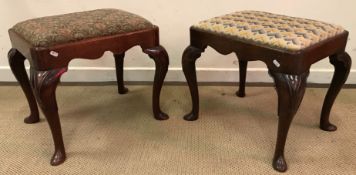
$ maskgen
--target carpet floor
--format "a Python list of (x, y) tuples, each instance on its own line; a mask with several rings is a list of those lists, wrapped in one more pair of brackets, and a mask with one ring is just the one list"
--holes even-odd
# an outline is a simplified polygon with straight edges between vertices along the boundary
[[(53, 144), (48, 125), (41, 112), (41, 122), (31, 125), (23, 124), (23, 118), (30, 113), (26, 100), (19, 86), (0, 86), (0, 174), (150, 174), (154, 175), (165, 174), (276, 174), (271, 165), (276, 138), (277, 126), (277, 97), (273, 87), (247, 87), (247, 97), (242, 99), (233, 95), (237, 87), (227, 86), (200, 86), (201, 105), (200, 119), (194, 122), (183, 121), (181, 117), (191, 109), (190, 95), (187, 86), (165, 86), (162, 91), (161, 102), (162, 110), (171, 115), (168, 121), (157, 121), (153, 119), (151, 108), (151, 86), (129, 86), (130, 93), (118, 96), (116, 86), (60, 86), (57, 90), (57, 97), (67, 158), (65, 163), (56, 167), (50, 166), (49, 161), (53, 152)], [(327, 89), (321, 88), (308, 88), (300, 108), (292, 124), (286, 146), (286, 159), (289, 166), (287, 174), (356, 174), (356, 89), (344, 89), (337, 99), (331, 113), (331, 121), (338, 126), (338, 131), (329, 133), (318, 129), (318, 123), (323, 99)]]

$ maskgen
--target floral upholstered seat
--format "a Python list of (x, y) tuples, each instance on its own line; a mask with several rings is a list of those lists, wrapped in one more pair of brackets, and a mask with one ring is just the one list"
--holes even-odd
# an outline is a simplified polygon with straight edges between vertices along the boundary
[(117, 9), (100, 9), (97, 10), (73, 13), (69, 14), (45, 17), (29, 20), (16, 24), (12, 29), (32, 45), (38, 47), (45, 47), (91, 38), (131, 32), (153, 28), (154, 26), (147, 20), (137, 15)]
[(241, 11), (203, 21), (198, 24), (193, 26), (193, 29), (201, 30), (243, 41), (247, 41), (257, 45), (280, 50), (295, 52), (304, 49), (341, 33), (345, 31), (342, 27), (318, 21), (300, 18), (291, 17), (264, 12), (254, 11)]

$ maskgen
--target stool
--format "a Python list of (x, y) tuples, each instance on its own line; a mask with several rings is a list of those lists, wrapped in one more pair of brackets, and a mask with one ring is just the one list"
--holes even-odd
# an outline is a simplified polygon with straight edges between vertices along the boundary
[(277, 140), (273, 162), (274, 169), (278, 171), (283, 172), (287, 170), (287, 164), (284, 157), (284, 148), (288, 131), (292, 120), (298, 109), (304, 95), (307, 79), (311, 65), (320, 60), (326, 57), (330, 56), (330, 63), (334, 65), (335, 69), (335, 73), (325, 99), (321, 114), (320, 125), (321, 129), (327, 131), (335, 131), (337, 127), (329, 122), (329, 114), (336, 97), (346, 80), (350, 71), (351, 63), (351, 58), (345, 51), (348, 36), (348, 32), (341, 27), (317, 21), (274, 14), (264, 12), (252, 11), (242, 11), (206, 20), (192, 26), (190, 30), (190, 45), (184, 52), (182, 60), (183, 70), (189, 86), (191, 94), (193, 107), (192, 111), (184, 117), (185, 120), (192, 121), (198, 119), (199, 109), (199, 100), (196, 75), (195, 62), (208, 45), (213, 48), (218, 52), (225, 55), (235, 52), (239, 60), (240, 74), (240, 87), (236, 94), (241, 97), (245, 97), (245, 85), (247, 62), (259, 60), (264, 62), (267, 66), (270, 74), (274, 79), (278, 96), (278, 113), (279, 119)]
[[(168, 115), (162, 112), (159, 105), (160, 93), (164, 79), (168, 70), (169, 59), (167, 53), (163, 47), (159, 45), (159, 29), (144, 18), (121, 10), (113, 9), (100, 9), (97, 10), (54, 16), (33, 19), (19, 23), (9, 30), (12, 47), (8, 55), (10, 66), (13, 73), (20, 84), (27, 98), (31, 111), (30, 116), (25, 119), (25, 123), (35, 123), (39, 121), (39, 113), (37, 108), (36, 99), (44, 114), (49, 124), (53, 137), (55, 148), (54, 154), (51, 160), (51, 165), (58, 165), (64, 162), (66, 158), (56, 100), (55, 93), (56, 88), (62, 74), (66, 72), (69, 62), (75, 58), (98, 59), (107, 51), (113, 52), (115, 59), (116, 71), (118, 87), (118, 92), (123, 95), (129, 91), (124, 85), (123, 78), (123, 66), (125, 51), (137, 45), (154, 60), (156, 67), (153, 88), (153, 111), (154, 117), (158, 120), (164, 120), (168, 119)], [(30, 64), (30, 82), (25, 70), (24, 63), (24, 59), (28, 59)]]

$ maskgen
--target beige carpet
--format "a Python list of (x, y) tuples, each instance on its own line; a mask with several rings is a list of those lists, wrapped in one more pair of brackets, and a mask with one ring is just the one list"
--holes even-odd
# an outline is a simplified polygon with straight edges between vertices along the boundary
[[(170, 115), (170, 120), (161, 122), (153, 119), (151, 109), (151, 86), (129, 86), (131, 93), (121, 96), (117, 94), (115, 86), (62, 86), (58, 88), (57, 93), (65, 145), (68, 158), (62, 166), (50, 167), (49, 162), (53, 149), (52, 139), (46, 121), (42, 114), (40, 123), (33, 125), (25, 125), (22, 118), (29, 113), (26, 100), (18, 86), (0, 86), (0, 174), (163, 174), (276, 174), (271, 165), (276, 137), (277, 124), (276, 107), (277, 109), (276, 93), (272, 87), (247, 87), (247, 98), (241, 99), (234, 96), (236, 88), (231, 86), (218, 87), (214, 86), (200, 86), (201, 104), (200, 120), (193, 122), (182, 121), (182, 115), (190, 110), (191, 104), (187, 86), (164, 86), (162, 94), (162, 109)], [(313, 89), (307, 90), (304, 100), (292, 125), (286, 147), (286, 157), (289, 167), (287, 174), (356, 174), (356, 89), (346, 89), (341, 92), (332, 111), (332, 120), (339, 128), (337, 132), (330, 133), (319, 130), (318, 125), (321, 106), (326, 89)]]

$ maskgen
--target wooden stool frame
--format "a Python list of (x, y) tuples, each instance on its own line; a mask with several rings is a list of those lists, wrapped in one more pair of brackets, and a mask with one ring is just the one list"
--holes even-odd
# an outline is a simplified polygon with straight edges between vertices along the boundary
[(236, 94), (240, 97), (245, 97), (245, 86), (247, 65), (248, 61), (254, 61), (259, 60), (264, 62), (267, 66), (270, 74), (274, 79), (278, 96), (278, 113), (279, 119), (277, 140), (273, 162), (273, 167), (278, 171), (283, 172), (287, 170), (287, 164), (284, 157), (284, 149), (287, 136), (290, 125), (299, 107), (304, 95), (307, 79), (311, 65), (326, 57), (330, 57), (330, 62), (335, 68), (335, 72), (329, 89), (326, 96), (322, 109), (320, 123), (320, 129), (327, 131), (334, 131), (338, 128), (329, 122), (329, 117), (332, 106), (337, 96), (348, 77), (351, 66), (351, 58), (345, 51), (348, 35), (347, 31), (334, 37), (297, 52), (289, 52), (263, 46), (259, 46), (253, 43), (245, 41), (234, 40), (230, 38), (193, 28), (190, 28), (190, 44), (183, 53), (182, 64), (184, 73), (190, 89), (193, 107), (191, 112), (184, 116), (184, 120), (193, 121), (198, 119), (199, 111), (199, 96), (197, 84), (195, 61), (200, 57), (202, 52), (209, 46), (221, 54), (226, 55), (232, 53), (236, 53), (240, 64), (240, 81), (239, 90)]
[[(154, 117), (158, 120), (164, 120), (168, 119), (168, 115), (162, 112), (160, 108), (160, 93), (164, 79), (168, 70), (169, 60), (167, 52), (163, 47), (159, 45), (159, 29), (155, 26), (155, 28), (110, 36), (100, 37), (47, 47), (34, 47), (10, 28), (9, 33), (12, 44), (12, 48), (9, 52), (8, 57), (11, 69), (16, 78), (20, 84), (25, 94), (29, 104), (31, 112), (30, 116), (24, 119), (27, 124), (39, 122), (39, 113), (36, 100), (41, 108), (47, 120), (51, 130), (55, 147), (54, 155), (51, 160), (51, 165), (58, 165), (64, 162), (66, 157), (63, 141), (55, 93), (58, 84), (60, 80), (61, 75), (67, 71), (70, 61), (76, 58), (92, 59), (98, 59), (107, 51), (113, 52), (115, 60), (118, 88), (119, 94), (125, 94), (129, 90), (124, 86), (123, 75), (123, 65), (125, 52), (134, 46), (139, 45), (146, 54), (154, 60), (156, 67), (153, 88), (153, 95), (152, 100)], [(30, 63), (30, 81), (25, 69), (24, 62), (27, 58)]]

